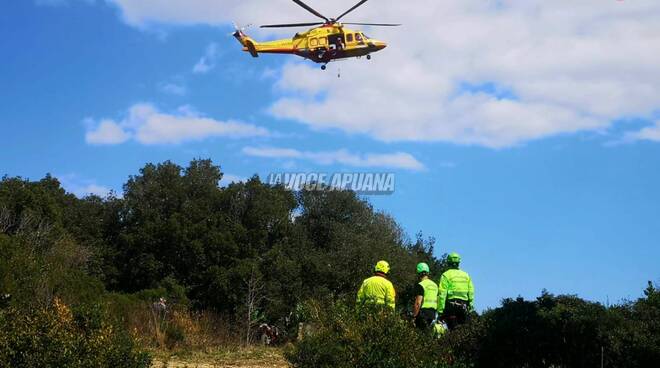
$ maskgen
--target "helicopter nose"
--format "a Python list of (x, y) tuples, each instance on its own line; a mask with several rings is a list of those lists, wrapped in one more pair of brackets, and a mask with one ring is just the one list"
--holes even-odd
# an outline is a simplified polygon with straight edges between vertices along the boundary
[(379, 41), (375, 41), (374, 44), (377, 50), (381, 50), (387, 47), (387, 44), (385, 42)]

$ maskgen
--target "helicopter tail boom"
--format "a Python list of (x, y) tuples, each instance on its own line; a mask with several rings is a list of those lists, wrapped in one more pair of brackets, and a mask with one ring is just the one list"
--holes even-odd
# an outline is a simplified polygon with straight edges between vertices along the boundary
[(254, 58), (259, 57), (259, 54), (295, 54), (296, 50), (292, 39), (284, 39), (265, 42), (258, 42), (246, 35), (241, 29), (237, 29), (232, 35), (240, 42), (243, 47), (243, 51), (249, 52)]
[(258, 53), (256, 48), (255, 45), (255, 41), (244, 33), (241, 29), (237, 29), (233, 35), (244, 47), (246, 51), (248, 51), (254, 58), (258, 57)]

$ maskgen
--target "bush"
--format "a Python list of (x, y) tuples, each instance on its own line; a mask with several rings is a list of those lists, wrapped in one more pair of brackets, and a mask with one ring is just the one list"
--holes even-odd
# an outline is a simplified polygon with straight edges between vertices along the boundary
[(486, 312), (479, 323), (485, 327), (474, 336), (477, 341), (475, 350), (471, 354), (477, 367), (588, 367), (600, 362), (602, 356), (605, 366), (622, 367), (649, 367), (660, 361), (660, 345), (658, 340), (660, 307), (655, 289), (650, 286), (646, 293), (646, 297), (634, 302), (608, 308), (600, 304), (583, 300), (575, 296), (555, 296), (545, 292), (535, 301), (505, 299), (499, 308)]
[(110, 367), (133, 368), (150, 367), (151, 358), (137, 348), (133, 339), (111, 322), (105, 310), (99, 306), (84, 306), (73, 310), (56, 299), (52, 306), (43, 309), (21, 310), (11, 307), (0, 311), (0, 328), (3, 332), (0, 336), (0, 367)]
[(375, 308), (357, 310), (348, 303), (330, 303), (328, 307), (321, 307), (319, 303), (308, 303), (304, 311), (316, 331), (286, 350), (286, 357), (295, 367), (488, 367), (540, 367), (589, 367), (600, 362), (601, 355), (606, 366), (628, 368), (642, 368), (655, 366), (660, 359), (660, 292), (650, 284), (643, 299), (608, 308), (598, 303), (588, 302), (574, 296), (555, 296), (546, 292), (535, 300), (505, 299), (500, 307), (487, 311), (481, 316), (475, 316), (466, 324), (438, 339), (418, 333), (408, 322), (389, 310)]
[(357, 308), (349, 304), (338, 302), (327, 308), (312, 304), (312, 309), (316, 310), (312, 318), (315, 329), (311, 336), (307, 336), (285, 352), (286, 358), (296, 367), (304, 368), (335, 367), (378, 367), (382, 368), (415, 367), (438, 367), (449, 366), (448, 360), (443, 357), (443, 352), (438, 347), (438, 341), (429, 335), (418, 332), (411, 323), (389, 309), (376, 306), (368, 306)]

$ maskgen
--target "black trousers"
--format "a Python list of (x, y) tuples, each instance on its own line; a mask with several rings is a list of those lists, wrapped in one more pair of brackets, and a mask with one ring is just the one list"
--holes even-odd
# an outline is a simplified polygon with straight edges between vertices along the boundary
[(467, 301), (460, 300), (456, 299), (451, 299), (446, 301), (445, 307), (442, 318), (446, 323), (450, 331), (454, 329), (460, 325), (465, 323), (467, 319), (469, 306)]
[(421, 309), (419, 313), (415, 319), (415, 326), (420, 329), (425, 330), (430, 328), (432, 324), (436, 317), (436, 310), (428, 308), (423, 308), (425, 309)]

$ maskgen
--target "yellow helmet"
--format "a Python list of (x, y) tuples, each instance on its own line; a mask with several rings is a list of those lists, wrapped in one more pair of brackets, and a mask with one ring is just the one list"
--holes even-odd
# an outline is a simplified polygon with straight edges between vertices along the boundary
[(375, 265), (374, 272), (380, 272), (386, 274), (388, 274), (390, 270), (389, 262), (382, 260)]

